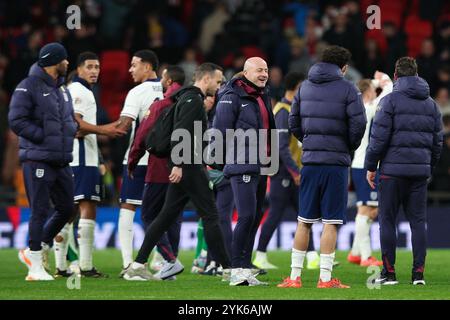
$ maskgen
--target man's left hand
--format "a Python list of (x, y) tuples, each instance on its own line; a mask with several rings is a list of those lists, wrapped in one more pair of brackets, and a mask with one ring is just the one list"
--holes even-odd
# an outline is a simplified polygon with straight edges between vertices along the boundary
[(375, 183), (376, 172), (367, 171), (367, 175), (366, 177), (369, 184), (372, 189), (375, 189), (376, 184)]
[(169, 174), (169, 179), (171, 183), (178, 183), (181, 181), (182, 175), (182, 168), (180, 167), (175, 167), (177, 166), (173, 167), (170, 176)]

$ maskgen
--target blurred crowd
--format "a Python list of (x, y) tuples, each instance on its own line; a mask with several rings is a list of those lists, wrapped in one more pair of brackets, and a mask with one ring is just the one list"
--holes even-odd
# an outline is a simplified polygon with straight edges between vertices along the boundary
[[(162, 68), (168, 64), (179, 64), (185, 71), (189, 82), (197, 65), (205, 61), (214, 62), (224, 67), (227, 79), (242, 69), (245, 59), (251, 56), (261, 56), (269, 62), (270, 72), (269, 84), (273, 102), (280, 100), (283, 94), (283, 76), (289, 71), (299, 71), (306, 75), (311, 65), (315, 63), (323, 50), (329, 43), (349, 48), (352, 54), (352, 63), (346, 77), (355, 82), (363, 78), (372, 78), (377, 69), (393, 76), (394, 62), (401, 56), (410, 55), (416, 57), (420, 75), (430, 83), (431, 94), (441, 109), (446, 132), (444, 151), (430, 185), (430, 190), (450, 192), (450, 2), (435, 0), (357, 1), (259, 0), (91, 0), (18, 0), (12, 1), (0, 0), (0, 165), (1, 171), (0, 186), (15, 188), (20, 191), (21, 186), (17, 154), (17, 138), (8, 130), (7, 117), (9, 98), (16, 85), (27, 75), (29, 67), (37, 60), (39, 50), (46, 42), (60, 41), (67, 49), (72, 70), (78, 54), (84, 51), (93, 51), (100, 54), (118, 50), (130, 53), (143, 48), (150, 48), (158, 54)], [(127, 141), (125, 137), (121, 140), (110, 141), (104, 138), (99, 142), (110, 170), (105, 182), (110, 200), (114, 199), (121, 171), (121, 164)], [(381, 7), (381, 30), (368, 30), (366, 8), (374, 3)], [(69, 15), (66, 11), (72, 3), (81, 7), (81, 29), (69, 30), (65, 24)], [(110, 122), (115, 115), (108, 103), (99, 98), (99, 124)], [(107, 94), (111, 88), (101, 86), (102, 81), (94, 90), (97, 96), (102, 92)], [(124, 94), (133, 86), (131, 79), (123, 85)]]

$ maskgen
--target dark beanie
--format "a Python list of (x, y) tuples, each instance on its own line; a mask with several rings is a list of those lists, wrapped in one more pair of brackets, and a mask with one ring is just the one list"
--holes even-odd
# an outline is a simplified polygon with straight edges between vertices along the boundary
[(67, 52), (65, 48), (60, 44), (56, 42), (51, 43), (47, 44), (43, 47), (42, 47), (39, 53), (39, 57), (38, 64), (41, 67), (46, 67), (55, 65), (66, 59), (67, 59)]

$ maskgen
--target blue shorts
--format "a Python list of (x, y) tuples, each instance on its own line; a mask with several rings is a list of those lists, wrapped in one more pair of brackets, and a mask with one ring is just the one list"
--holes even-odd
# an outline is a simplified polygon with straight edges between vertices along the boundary
[[(378, 207), (378, 198), (377, 187), (372, 190), (366, 179), (367, 171), (366, 169), (357, 169), (351, 168), (351, 175), (357, 198), (356, 206), (369, 206)], [(375, 180), (376, 185), (378, 185), (379, 174), (378, 171)]]
[(80, 200), (84, 200), (101, 201), (101, 177), (100, 172), (98, 167), (90, 166), (74, 166), (72, 168), (74, 176), (74, 183), (75, 187), (74, 194), (74, 200), (76, 204)]
[(137, 166), (134, 172), (134, 178), (132, 179), (128, 176), (127, 169), (127, 165), (124, 165), (123, 170), (122, 179), (122, 183), (119, 200), (120, 203), (126, 203), (136, 205), (142, 205), (142, 199), (145, 182), (145, 178), (147, 166)]
[(348, 196), (348, 168), (341, 166), (315, 165), (308, 166), (303, 167), (301, 171), (300, 194), (300, 199), (298, 220), (305, 223), (313, 223), (321, 220), (325, 224), (344, 224), (346, 220), (346, 212)]

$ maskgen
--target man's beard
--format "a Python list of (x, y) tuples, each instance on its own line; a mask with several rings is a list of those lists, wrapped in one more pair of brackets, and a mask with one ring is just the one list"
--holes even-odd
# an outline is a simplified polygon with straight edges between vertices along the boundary
[(57, 70), (58, 74), (58, 76), (62, 77), (66, 76), (67, 72), (67, 67), (62, 66), (64, 65), (59, 65), (61, 66), (58, 66)]

